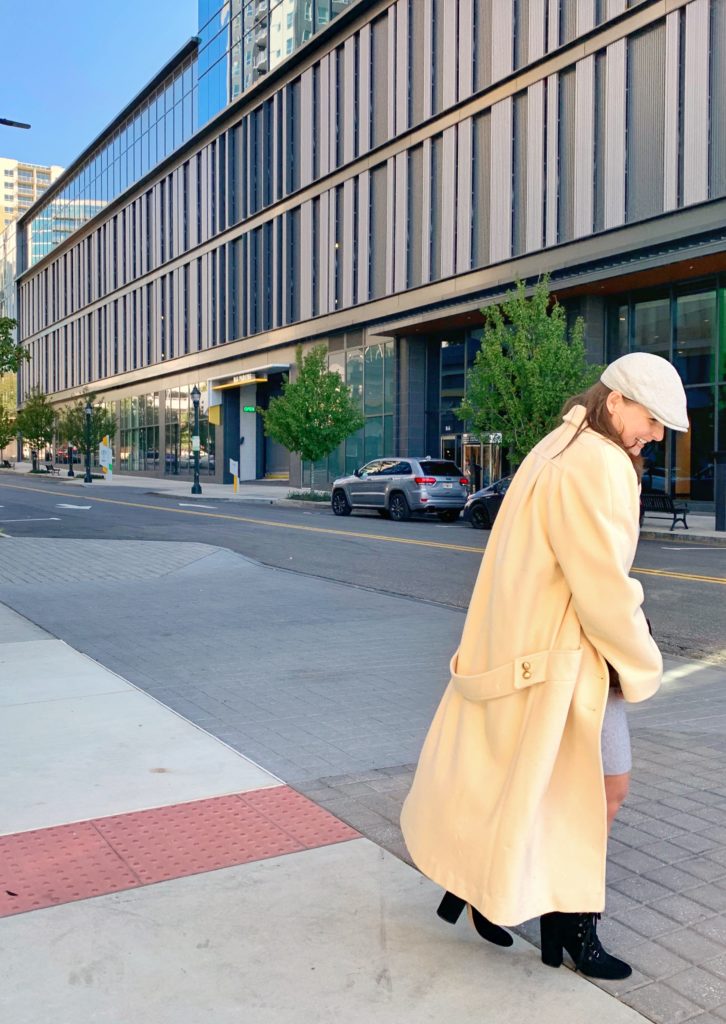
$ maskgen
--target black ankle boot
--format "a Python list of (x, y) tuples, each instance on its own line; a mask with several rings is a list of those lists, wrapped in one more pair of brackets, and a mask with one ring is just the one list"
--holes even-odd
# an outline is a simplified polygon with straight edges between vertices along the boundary
[(589, 977), (608, 980), (621, 980), (630, 976), (632, 969), (627, 963), (612, 956), (604, 950), (597, 935), (597, 922), (599, 914), (554, 913), (543, 915), (540, 920), (542, 962), (549, 966), (558, 967), (563, 963), (563, 949), (567, 950), (574, 963), (577, 970)]
[[(506, 947), (513, 945), (512, 936), (504, 929), (492, 923), (473, 907), (469, 906), (470, 916), (475, 929), (482, 938), (499, 946)], [(450, 892), (446, 892), (437, 910), (438, 916), (449, 923), (455, 924), (466, 904), (464, 900)]]

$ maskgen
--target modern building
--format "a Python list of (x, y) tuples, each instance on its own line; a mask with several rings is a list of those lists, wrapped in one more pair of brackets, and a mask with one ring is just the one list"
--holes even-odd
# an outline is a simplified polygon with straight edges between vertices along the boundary
[[(202, 391), (203, 469), (215, 479), (228, 481), (228, 459), (239, 461), (243, 478), (307, 471), (263, 435), (258, 409), (278, 393), (297, 344), (324, 344), (362, 406), (366, 426), (328, 460), (331, 475), (383, 454), (446, 453), (461, 461), (496, 458), (490, 446), (467, 450), (467, 427), (454, 415), (481, 335), (481, 307), (503, 296), (517, 278), (532, 282), (545, 272), (572, 316), (584, 316), (589, 355), (599, 363), (636, 348), (660, 353), (675, 362), (687, 386), (692, 430), (659, 446), (649, 485), (698, 500), (712, 500), (712, 451), (726, 447), (726, 2), (719, 0), (241, 0), (223, 4), (201, 0), (199, 32), (19, 221), (19, 309), (21, 337), (33, 356), (20, 381), (21, 396), (38, 385), (59, 405), (89, 388), (118, 412), (116, 464), (123, 472), (188, 473), (190, 457), (190, 392), (196, 383)], [(45, 239), (39, 259), (32, 248), (53, 203), (77, 204), (89, 218)]]
[(0, 208), (0, 235), (4, 231), (5, 227), (27, 211), (33, 204), (61, 174), (63, 169), (58, 166), (44, 166), (26, 163), (12, 159), (0, 157), (0, 182), (3, 190)]

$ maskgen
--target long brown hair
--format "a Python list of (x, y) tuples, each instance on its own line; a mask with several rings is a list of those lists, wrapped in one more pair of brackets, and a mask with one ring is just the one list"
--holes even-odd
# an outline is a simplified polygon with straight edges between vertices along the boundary
[(586, 411), (585, 418), (573, 437), (563, 451), (572, 444), (583, 430), (589, 428), (612, 441), (622, 448), (630, 459), (639, 481), (642, 477), (644, 469), (644, 459), (639, 455), (633, 455), (625, 446), (613, 423), (611, 415), (606, 404), (611, 389), (599, 381), (586, 391), (569, 399), (565, 404), (562, 410), (563, 416), (578, 405), (584, 406)]

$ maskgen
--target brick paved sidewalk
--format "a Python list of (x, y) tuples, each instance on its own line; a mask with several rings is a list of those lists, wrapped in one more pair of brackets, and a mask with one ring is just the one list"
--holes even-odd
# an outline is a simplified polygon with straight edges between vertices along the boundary
[[(397, 820), (420, 744), (444, 685), (449, 652), (457, 645), (462, 613), (265, 568), (228, 552), (196, 545), (101, 542), (96, 556), (113, 559), (116, 579), (68, 579), (62, 560), (78, 563), (67, 546), (89, 542), (65, 542), (54, 563), (41, 541), (4, 540), (0, 568), (0, 599), (85, 651), (281, 777), (370, 838), (405, 858)], [(726, 1022), (726, 672), (700, 664), (670, 661), (667, 682), (654, 700), (629, 708), (635, 755), (632, 792), (614, 827), (609, 853), (608, 906), (602, 925), (602, 937), (635, 966), (632, 978), (606, 988), (649, 1018), (663, 1024)], [(37, 546), (32, 576), (23, 580), (19, 570), (33, 544)], [(195, 643), (190, 643), (187, 611), (193, 594)], [(396, 645), (381, 644), (395, 622)], [(284, 622), (286, 643), (280, 646), (278, 632)], [(354, 650), (365, 650), (365, 659), (350, 658)], [(108, 623), (114, 623), (114, 642), (108, 641)], [(725, 601), (719, 586), (713, 600)]]

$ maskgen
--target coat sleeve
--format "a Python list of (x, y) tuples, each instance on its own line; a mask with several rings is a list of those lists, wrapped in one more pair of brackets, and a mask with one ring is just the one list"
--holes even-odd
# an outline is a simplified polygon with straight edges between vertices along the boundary
[(629, 576), (638, 540), (638, 496), (636, 475), (617, 449), (597, 442), (588, 446), (582, 457), (569, 460), (556, 470), (552, 482), (549, 531), (554, 554), (571, 593), (575, 610), (584, 632), (595, 648), (617, 672), (624, 697), (631, 702), (643, 701), (656, 692), (661, 682), (663, 667), (661, 654), (650, 634), (642, 606), (644, 595), (641, 584)]

